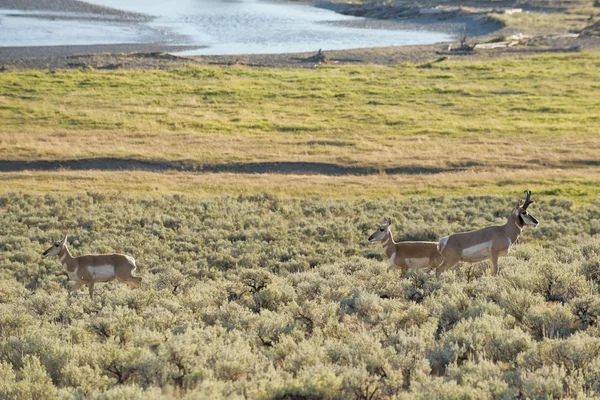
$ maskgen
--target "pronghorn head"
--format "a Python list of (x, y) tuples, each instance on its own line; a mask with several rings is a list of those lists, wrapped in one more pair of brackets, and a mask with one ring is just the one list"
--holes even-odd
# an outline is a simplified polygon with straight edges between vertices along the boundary
[(43, 256), (48, 257), (56, 255), (58, 255), (65, 245), (67, 240), (67, 236), (65, 233), (64, 238), (62, 238), (58, 241), (54, 242), (52, 246), (45, 251), (44, 250)]
[(526, 199), (524, 203), (520, 199), (513, 210), (512, 214), (517, 220), (522, 227), (527, 226), (532, 226), (536, 227), (539, 223), (537, 219), (526, 211), (528, 207), (533, 202), (530, 198), (532, 192), (526, 189)]
[(390, 218), (384, 218), (381, 224), (375, 232), (368, 238), (369, 242), (375, 242), (380, 241), (386, 238), (392, 222)]

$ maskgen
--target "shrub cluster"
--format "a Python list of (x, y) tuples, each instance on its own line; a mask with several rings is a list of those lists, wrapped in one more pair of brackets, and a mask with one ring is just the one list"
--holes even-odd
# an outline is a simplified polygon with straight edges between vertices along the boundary
[[(567, 201), (536, 202), (529, 210), (542, 222), (538, 229), (526, 230), (508, 256), (500, 259), (501, 276), (489, 277), (486, 263), (461, 265), (438, 278), (416, 270), (403, 279), (381, 257), (381, 248), (365, 240), (385, 215), (393, 219), (396, 240), (434, 240), (457, 231), (504, 223), (512, 205), (509, 199), (493, 197), (409, 200), (286, 200), (267, 195), (197, 199), (181, 196), (137, 198), (90, 193), (76, 196), (0, 195), (0, 360), (0, 398), (216, 398), (331, 399), (440, 398), (544, 398), (600, 396), (600, 234), (600, 203), (577, 208)], [(41, 253), (64, 232), (74, 255), (113, 252), (130, 254), (137, 258), (138, 274), (144, 278), (142, 289), (135, 290), (117, 282), (98, 285), (94, 301), (84, 291), (68, 296), (68, 281), (57, 258), (42, 258)]]

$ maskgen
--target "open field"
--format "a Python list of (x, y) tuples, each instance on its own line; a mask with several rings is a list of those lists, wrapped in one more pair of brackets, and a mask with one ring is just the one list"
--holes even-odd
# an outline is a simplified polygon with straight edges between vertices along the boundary
[[(326, 66), (316, 70), (192, 67), (163, 71), (109, 71), (3, 72), (0, 77), (0, 191), (87, 191), (97, 186), (105, 190), (202, 194), (260, 192), (263, 188), (282, 195), (377, 196), (381, 194), (410, 195), (516, 194), (515, 183), (524, 183), (533, 190), (576, 197), (576, 202), (589, 202), (598, 194), (600, 153), (599, 121), (600, 53), (590, 52), (478, 62), (448, 61), (426, 69), (410, 65), (388, 66)], [(106, 171), (134, 169), (142, 171), (117, 174)], [(57, 171), (56, 159), (68, 170)], [(53, 170), (22, 172), (23, 168)]]
[[(600, 330), (600, 204), (596, 202), (576, 209), (569, 200), (539, 196), (529, 210), (542, 222), (538, 229), (526, 230), (508, 256), (500, 259), (501, 277), (486, 276), (487, 263), (461, 266), (439, 278), (415, 271), (405, 280), (382, 259), (381, 245), (366, 242), (382, 216), (391, 216), (396, 238), (432, 240), (452, 232), (504, 221), (514, 199), (497, 197), (365, 200), (281, 199), (271, 195), (195, 198), (181, 195), (137, 197), (96, 193), (85, 195), (1, 195), (0, 278), (0, 398), (62, 398), (141, 399), (145, 398), (412, 399), (594, 397), (600, 395)], [(143, 287), (137, 291), (115, 282), (96, 286), (97, 297), (92, 302), (84, 290), (71, 297), (67, 293), (67, 279), (57, 258), (42, 258), (41, 253), (64, 232), (70, 233), (69, 243), (74, 254), (121, 251), (136, 256)]]
[[(191, 66), (157, 71), (7, 71), (0, 73), (0, 274), (0, 398), (133, 399), (430, 399), (591, 398), (600, 396), (600, 134), (600, 53), (594, 51), (483, 61), (446, 61), (426, 69), (408, 64), (392, 66), (322, 66), (318, 69), (263, 69)], [(486, 263), (460, 265), (439, 278), (416, 270), (402, 280), (383, 258), (381, 245), (366, 242), (383, 217), (392, 217), (396, 240), (437, 240), (451, 233), (502, 223), (524, 189), (532, 189), (535, 203), (528, 210), (541, 221), (538, 229), (526, 229), (507, 257), (500, 258), (500, 277), (489, 277)], [(40, 256), (64, 232), (74, 255), (120, 252), (135, 256), (143, 287), (136, 291), (116, 282), (97, 285), (94, 301), (83, 291), (69, 296), (67, 278), (58, 259)]]
[(62, 171), (40, 172), (14, 172), (0, 174), (0, 188), (4, 192), (21, 192), (42, 194), (50, 192), (65, 193), (85, 193), (99, 191), (140, 196), (170, 193), (184, 194), (199, 197), (219, 195), (223, 193), (233, 194), (260, 194), (267, 192), (280, 196), (296, 198), (310, 196), (333, 198), (350, 198), (413, 197), (481, 195), (489, 194), (521, 196), (523, 184), (538, 194), (546, 196), (565, 196), (571, 199), (578, 205), (594, 201), (600, 192), (598, 167), (574, 171), (558, 170), (531, 171), (498, 169), (487, 172), (473, 172), (443, 173), (431, 175), (413, 174), (353, 176), (338, 176), (283, 174), (185, 173), (179, 172), (159, 173), (153, 172)]

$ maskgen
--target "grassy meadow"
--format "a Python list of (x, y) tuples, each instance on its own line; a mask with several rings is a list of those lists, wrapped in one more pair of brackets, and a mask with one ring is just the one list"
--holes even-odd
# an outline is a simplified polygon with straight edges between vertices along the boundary
[[(6, 71), (0, 75), (0, 398), (21, 399), (505, 399), (594, 398), (600, 396), (600, 153), (600, 52), (586, 51), (580, 53), (509, 58), (483, 62), (449, 60), (424, 69), (417, 66), (324, 66), (313, 70), (191, 66), (168, 70), (122, 71)], [(500, 277), (490, 277), (487, 262), (457, 266), (440, 277), (415, 270), (402, 280), (384, 258), (381, 245), (366, 241), (383, 217), (392, 217), (395, 240), (436, 240), (455, 232), (502, 223), (525, 188), (533, 190), (531, 212), (540, 222), (538, 229), (526, 229), (507, 257), (500, 258)], [(118, 282), (97, 285), (93, 301), (84, 289), (69, 295), (67, 278), (58, 259), (42, 257), (41, 253), (65, 232), (73, 255), (120, 252), (136, 257), (142, 289), (131, 289)]]
[(594, 51), (565, 55), (554, 55), (479, 62), (447, 61), (429, 69), (411, 65), (387, 66), (324, 66), (316, 70), (201, 67), (147, 71), (28, 71), (0, 73), (0, 159), (4, 161), (68, 160), (104, 157), (182, 163), (197, 169), (212, 166), (299, 162), (319, 168), (322, 164), (373, 171), (380, 173), (303, 176), (295, 174), (259, 177), (255, 174), (183, 173), (159, 174), (146, 171), (116, 175), (111, 171), (9, 172), (0, 174), (2, 192), (25, 190), (83, 192), (97, 188), (140, 193), (159, 192), (208, 195), (271, 192), (286, 196), (316, 195), (377, 198), (382, 195), (419, 196), (486, 194), (516, 195), (525, 183), (532, 191), (576, 197), (578, 202), (590, 202), (598, 194), (599, 124), (600, 53)]

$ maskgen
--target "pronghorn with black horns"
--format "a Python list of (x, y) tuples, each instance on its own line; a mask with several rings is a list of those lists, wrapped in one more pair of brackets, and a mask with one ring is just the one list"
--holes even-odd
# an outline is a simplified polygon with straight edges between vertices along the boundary
[(441, 239), (439, 243), (438, 249), (443, 259), (443, 263), (438, 268), (436, 272), (438, 276), (456, 264), (460, 261), (472, 262), (479, 262), (487, 259), (491, 260), (492, 268), (492, 275), (498, 275), (498, 258), (507, 254), (512, 246), (517, 240), (525, 226), (535, 226), (539, 224), (538, 220), (527, 212), (528, 206), (534, 202), (530, 199), (531, 191), (526, 190), (526, 201), (519, 200), (510, 214), (506, 223), (501, 226), (491, 226), (478, 230), (450, 235)]
[(442, 260), (438, 250), (438, 242), (421, 242), (417, 241), (395, 242), (392, 235), (391, 228), (392, 220), (385, 217), (378, 229), (368, 238), (369, 242), (382, 242), (383, 247), (391, 267), (401, 269), (401, 277), (410, 269), (416, 268), (423, 269), (427, 268), (430, 270), (439, 266)]
[(72, 287), (69, 291), (76, 291), (84, 285), (88, 286), (90, 298), (93, 298), (94, 290), (94, 284), (98, 282), (107, 282), (116, 279), (132, 287), (138, 288), (143, 278), (133, 276), (132, 273), (136, 268), (135, 259), (129, 255), (117, 254), (87, 255), (76, 257), (72, 256), (67, 246), (67, 234), (63, 238), (56, 242), (42, 254), (46, 257), (58, 255), (63, 266), (69, 278), (74, 282)]

